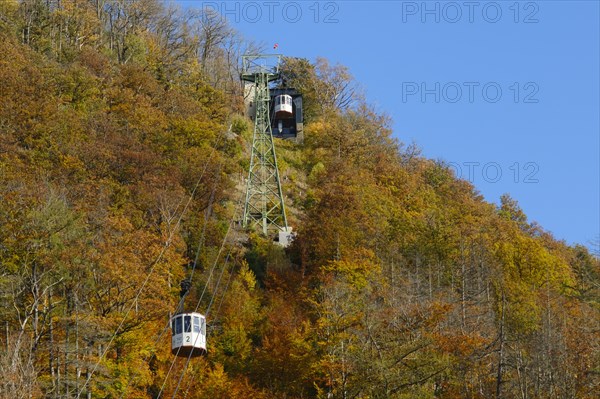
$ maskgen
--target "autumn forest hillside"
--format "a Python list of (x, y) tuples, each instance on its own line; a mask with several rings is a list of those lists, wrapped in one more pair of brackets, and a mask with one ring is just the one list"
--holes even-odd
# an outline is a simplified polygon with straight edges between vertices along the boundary
[[(600, 391), (600, 260), (583, 246), (568, 246), (528, 219), (515, 200), (505, 194), (499, 206), (486, 202), (470, 183), (455, 178), (445, 163), (423, 157), (415, 144), (408, 145), (391, 132), (389, 119), (373, 110), (346, 68), (327, 61), (285, 58), (282, 69), (286, 83), (304, 94), (305, 143), (277, 140), (278, 159), (290, 222), (298, 236), (286, 250), (240, 225), (240, 209), (253, 126), (245, 112), (243, 87), (239, 79), (241, 54), (264, 50), (232, 29), (219, 15), (190, 9), (182, 11), (158, 0), (1, 0), (0, 13), (0, 398), (508, 398), (597, 398)], [(208, 355), (189, 360), (172, 356), (168, 320), (179, 304), (181, 280), (192, 275), (192, 286), (183, 306), (208, 315)]]

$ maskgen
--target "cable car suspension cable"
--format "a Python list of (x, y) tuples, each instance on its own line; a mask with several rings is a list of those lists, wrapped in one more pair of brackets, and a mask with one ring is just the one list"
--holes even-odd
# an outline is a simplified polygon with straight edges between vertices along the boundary
[[(224, 133), (220, 133), (208, 159), (207, 160), (200, 176), (197, 180), (181, 213), (174, 227), (171, 231), (163, 247), (157, 257), (153, 262), (140, 288), (131, 302), (131, 304), (114, 332), (104, 350), (100, 355), (82, 386), (77, 394), (76, 398), (79, 399), (84, 390), (90, 382), (92, 377), (97, 369), (100, 363), (104, 358), (108, 352), (117, 334), (122, 327), (125, 321), (141, 295), (157, 265), (170, 245), (179, 226), (183, 217), (192, 201), (208, 167), (209, 162), (212, 158)], [(177, 209), (180, 208), (178, 204)]]
[[(234, 223), (238, 207), (241, 205), (242, 201), (240, 197), (231, 219), (227, 230), (209, 273), (208, 277), (194, 311), (197, 312), (203, 299), (213, 275), (228, 238), (229, 234)], [(168, 378), (176, 360), (181, 347), (180, 347), (172, 361), (169, 369), (165, 377), (159, 393), (155, 399), (159, 399), (163, 392)], [(184, 373), (191, 358), (192, 352), (190, 352), (185, 365), (183, 369), (175, 392), (173, 396), (174, 397), (178, 390)], [(228, 259), (231, 252), (231, 248), (226, 258)], [(211, 296), (215, 295), (214, 291)], [(212, 304), (212, 297), (211, 302)]]
[[(206, 211), (201, 236), (200, 235), (198, 246), (189, 279), (185, 280), (191, 286), (193, 280), (194, 272), (196, 268), (201, 248), (204, 245), (206, 228), (209, 219), (212, 206), (217, 185), (221, 178), (219, 177), (214, 184)], [(152, 346), (155, 347), (160, 341), (163, 336), (168, 330), (170, 327), (170, 320), (168, 320), (161, 332), (154, 341)], [(178, 303), (175, 309), (182, 309), (186, 295), (181, 295)], [(119, 398), (122, 399), (126, 393), (128, 388), (134, 379), (129, 379), (127, 384), (123, 390), (123, 392)], [(218, 175), (220, 176), (220, 172), (222, 168), (222, 161), (218, 170)]]

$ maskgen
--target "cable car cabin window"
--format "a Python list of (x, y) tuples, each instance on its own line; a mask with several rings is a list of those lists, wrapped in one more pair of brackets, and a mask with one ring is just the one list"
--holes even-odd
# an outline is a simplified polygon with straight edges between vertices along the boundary
[(181, 334), (182, 332), (182, 321), (181, 317), (176, 317), (174, 320), (174, 334)]
[(193, 325), (194, 333), (199, 333), (200, 331), (200, 319), (198, 316), (194, 316), (193, 321)]
[(201, 320), (201, 334), (203, 334), (203, 336), (206, 332), (206, 321), (203, 317)]
[(184, 316), (184, 332), (188, 333), (191, 332), (191, 316)]

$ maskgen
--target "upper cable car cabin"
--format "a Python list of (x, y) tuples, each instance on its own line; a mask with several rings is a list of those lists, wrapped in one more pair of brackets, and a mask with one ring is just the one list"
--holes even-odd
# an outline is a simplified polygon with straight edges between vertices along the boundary
[(273, 136), (278, 138), (289, 139), (294, 139), (299, 143), (303, 143), (303, 118), (302, 95), (294, 89), (280, 88), (270, 89), (270, 103), (271, 127)]
[(181, 357), (195, 357), (200, 356), (206, 353), (206, 319), (201, 313), (180, 313), (175, 315), (171, 318), (172, 338), (172, 354)]
[(289, 117), (292, 117), (293, 113), (292, 101), (292, 97), (287, 94), (283, 94), (274, 97), (274, 117), (277, 119), (281, 119)]

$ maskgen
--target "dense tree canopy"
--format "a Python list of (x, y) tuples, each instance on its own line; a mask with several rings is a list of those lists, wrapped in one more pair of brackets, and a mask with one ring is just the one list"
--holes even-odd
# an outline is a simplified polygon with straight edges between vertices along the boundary
[[(393, 137), (388, 118), (375, 112), (360, 95), (347, 69), (326, 60), (284, 59), (284, 82), (302, 92), (306, 106), (305, 144), (277, 141), (279, 164), (291, 223), (298, 235), (285, 251), (264, 237), (237, 227), (252, 121), (244, 115), (243, 88), (239, 80), (239, 55), (261, 47), (241, 37), (216, 13), (181, 10), (156, 0), (0, 0), (0, 319), (0, 398), (162, 398), (597, 398), (600, 385), (600, 261), (583, 246), (567, 246), (527, 218), (515, 199), (503, 195), (498, 206), (485, 202), (472, 185), (455, 177), (445, 164), (422, 157), (415, 146), (407, 146)], [(181, 280), (192, 275), (192, 287), (183, 306), (208, 314), (208, 356), (188, 362), (171, 356), (168, 320), (178, 305)]]

